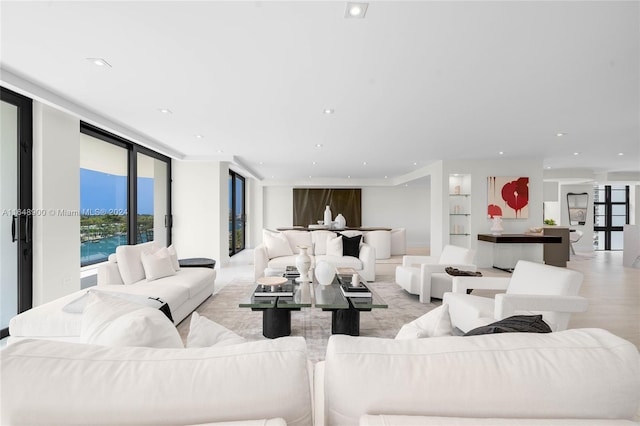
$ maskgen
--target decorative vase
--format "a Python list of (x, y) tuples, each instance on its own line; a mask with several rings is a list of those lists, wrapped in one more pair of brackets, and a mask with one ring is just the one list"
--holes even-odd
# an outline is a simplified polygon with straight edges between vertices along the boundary
[(501, 216), (494, 216), (492, 219), (492, 226), (490, 229), (492, 233), (492, 235), (500, 235), (503, 233), (504, 229), (502, 226), (502, 220)]
[(335, 266), (326, 261), (320, 261), (316, 264), (315, 271), (315, 276), (319, 284), (324, 285), (331, 285), (334, 279), (336, 270)]
[(327, 205), (324, 212), (324, 225), (329, 227), (330, 228), (331, 228), (332, 218), (332, 213), (329, 205)]
[(342, 214), (340, 213), (336, 216), (335, 221), (335, 228), (338, 229), (344, 229), (346, 226), (346, 220)]
[(300, 251), (295, 261), (296, 267), (300, 274), (300, 277), (295, 279), (298, 282), (308, 282), (312, 281), (309, 278), (308, 273), (311, 266), (311, 259), (307, 252), (309, 247), (303, 246), (298, 246)]

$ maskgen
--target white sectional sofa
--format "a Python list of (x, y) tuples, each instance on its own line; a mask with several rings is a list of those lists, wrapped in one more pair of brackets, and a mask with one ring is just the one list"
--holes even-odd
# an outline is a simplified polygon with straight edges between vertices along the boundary
[(638, 425), (634, 421), (640, 401), (640, 355), (633, 344), (601, 329), (575, 329), (546, 334), (526, 333), (509, 333), (464, 337), (458, 336), (404, 340), (395, 340), (335, 335), (330, 337), (325, 360), (316, 364), (314, 376), (316, 425), (413, 425)]
[(312, 424), (312, 367), (307, 358), (306, 343), (302, 337), (285, 337), (280, 339), (260, 341), (221, 347), (178, 349), (166, 349), (134, 347), (113, 347), (40, 340), (20, 341), (2, 350), (0, 367), (2, 396), (0, 404), (0, 425), (199, 425), (219, 422), (228, 425), (232, 422), (257, 426), (272, 425), (307, 426)]
[(6, 347), (0, 353), (0, 387), (4, 390), (0, 404), (0, 425), (85, 425), (120, 424), (189, 425), (239, 421), (247, 425), (358, 425), (368, 426), (479, 425), (599, 425), (637, 425), (640, 397), (640, 356), (635, 345), (602, 329), (575, 329), (551, 333), (507, 333), (466, 337), (457, 336), (402, 340), (337, 335), (330, 337), (325, 361), (309, 364), (304, 338), (292, 337), (205, 348), (173, 349), (114, 347), (41, 340), (25, 340)]
[[(91, 289), (110, 292), (159, 298), (169, 305), (174, 323), (177, 324), (185, 318), (213, 293), (216, 270), (209, 268), (182, 268), (172, 275), (149, 281), (145, 276), (145, 272), (141, 259), (142, 252), (155, 252), (158, 248), (154, 242), (136, 245), (121, 246), (116, 249), (116, 254), (109, 257), (109, 261), (98, 268), (98, 285)], [(70, 341), (79, 341), (81, 326), (81, 314), (66, 312), (62, 308), (86, 294), (87, 290), (81, 290), (25, 311), (12, 318), (9, 325), (9, 344), (26, 337)]]
[[(325, 260), (337, 267), (352, 268), (368, 281), (375, 281), (375, 265), (376, 259), (375, 250), (368, 244), (360, 242), (358, 257), (353, 256), (332, 254), (327, 247), (328, 238), (336, 237), (336, 232), (324, 230), (305, 231), (291, 230), (279, 232), (264, 230), (263, 235), (263, 242), (254, 249), (254, 274), (256, 279), (265, 275), (279, 274), (288, 266), (295, 266), (295, 262), (300, 246), (308, 247), (308, 253), (312, 258), (313, 264), (321, 260)], [(352, 237), (363, 234), (357, 231), (340, 231), (340, 233), (348, 237)]]

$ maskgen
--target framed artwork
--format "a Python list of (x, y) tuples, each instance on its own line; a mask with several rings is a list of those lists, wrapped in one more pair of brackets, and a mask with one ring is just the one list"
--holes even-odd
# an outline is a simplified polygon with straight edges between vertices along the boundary
[(488, 207), (487, 209), (488, 217), (492, 218), (498, 216), (508, 219), (527, 219), (529, 214), (528, 177), (506, 177), (488, 176)]

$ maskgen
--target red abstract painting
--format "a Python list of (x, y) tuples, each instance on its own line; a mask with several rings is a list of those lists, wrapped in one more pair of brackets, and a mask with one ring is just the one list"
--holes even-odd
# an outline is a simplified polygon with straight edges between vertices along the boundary
[(488, 179), (488, 204), (487, 213), (489, 217), (501, 216), (503, 218), (509, 218), (524, 219), (528, 218), (528, 212), (529, 196), (528, 189), (529, 177), (500, 177), (490, 176)]

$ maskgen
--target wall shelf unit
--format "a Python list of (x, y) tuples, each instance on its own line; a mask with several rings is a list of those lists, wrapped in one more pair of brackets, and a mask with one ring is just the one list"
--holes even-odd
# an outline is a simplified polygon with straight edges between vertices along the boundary
[(449, 241), (450, 244), (464, 247), (470, 247), (471, 217), (471, 176), (462, 174), (451, 174), (449, 177)]

